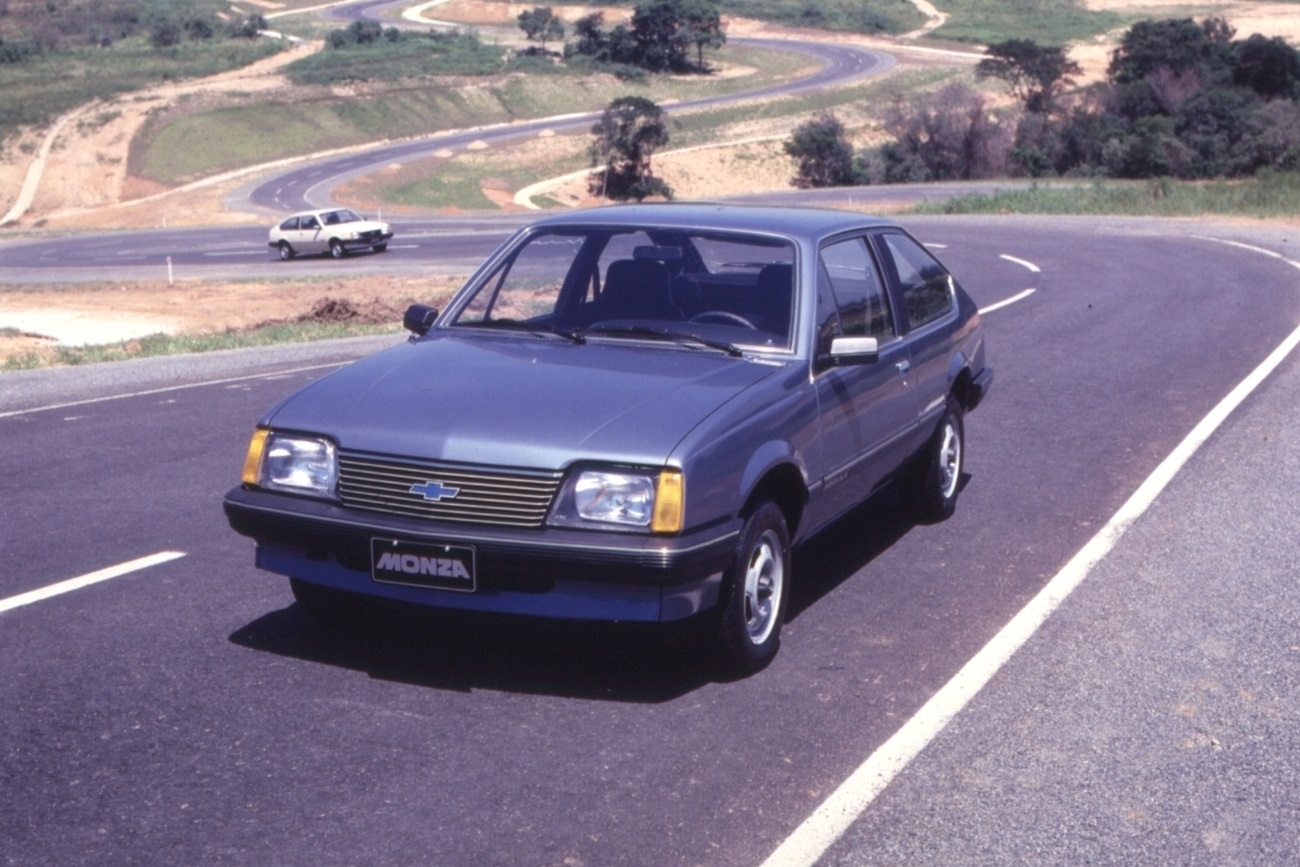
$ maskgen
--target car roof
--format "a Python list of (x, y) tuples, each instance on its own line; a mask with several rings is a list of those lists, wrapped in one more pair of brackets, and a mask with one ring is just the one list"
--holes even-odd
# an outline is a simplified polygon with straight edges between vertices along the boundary
[(823, 208), (702, 203), (667, 202), (601, 206), (547, 217), (534, 222), (533, 226), (631, 226), (723, 231), (749, 231), (818, 238), (850, 229), (896, 227), (895, 222), (860, 213)]

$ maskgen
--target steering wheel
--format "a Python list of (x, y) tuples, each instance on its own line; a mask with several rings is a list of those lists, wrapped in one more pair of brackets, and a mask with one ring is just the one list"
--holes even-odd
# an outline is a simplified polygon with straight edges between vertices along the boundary
[(721, 310), (708, 310), (694, 315), (687, 321), (694, 322), (700, 322), (710, 319), (721, 320), (730, 324), (737, 324), (752, 330), (759, 330), (757, 325), (750, 320), (738, 314)]

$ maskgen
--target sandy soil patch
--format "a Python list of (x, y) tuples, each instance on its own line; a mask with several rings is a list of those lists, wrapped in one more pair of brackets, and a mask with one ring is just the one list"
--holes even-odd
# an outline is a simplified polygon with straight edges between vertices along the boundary
[(170, 287), (153, 284), (98, 284), (7, 288), (0, 292), (0, 367), (11, 357), (35, 354), (50, 358), (59, 346), (129, 343), (151, 334), (205, 334), (244, 330), (262, 325), (288, 321), (347, 322), (400, 325), (402, 313), (412, 301), (442, 306), (464, 278), (436, 276), (370, 276), (295, 282), (269, 281), (238, 282), (184, 281)]

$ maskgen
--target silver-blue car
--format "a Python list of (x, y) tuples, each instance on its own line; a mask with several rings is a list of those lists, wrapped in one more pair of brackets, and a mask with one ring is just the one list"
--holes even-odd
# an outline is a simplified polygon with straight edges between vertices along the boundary
[(349, 366), (289, 396), (261, 419), (251, 440), (240, 486), (226, 495), (225, 510), (233, 529), (256, 540), (256, 565), (288, 576), (297, 601), (308, 614), (337, 623), (363, 594), (422, 605), (557, 618), (657, 622), (694, 619), (708, 627), (717, 660), (732, 674), (761, 670), (775, 655), (791, 587), (791, 549), (888, 483), (899, 483), (920, 520), (942, 520), (953, 511), (962, 482), (965, 415), (980, 403), (992, 383), (977, 309), (958, 283), (925, 247), (893, 222), (832, 210), (667, 203), (599, 208), (544, 218), (515, 234), (473, 275), (442, 312), (417, 304), (406, 312), (410, 341)]

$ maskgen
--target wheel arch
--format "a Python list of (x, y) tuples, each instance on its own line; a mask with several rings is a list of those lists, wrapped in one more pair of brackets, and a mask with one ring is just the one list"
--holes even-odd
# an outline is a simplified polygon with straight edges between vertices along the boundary
[(767, 467), (755, 480), (750, 488), (739, 516), (743, 519), (747, 518), (757, 510), (761, 503), (771, 501), (780, 509), (784, 516), (791, 540), (795, 537), (808, 501), (808, 492), (803, 472), (792, 461), (784, 461)]
[(970, 367), (970, 363), (962, 353), (955, 354), (950, 362), (948, 378), (950, 383), (949, 394), (959, 403), (964, 413), (972, 408), (973, 399), (973, 384), (974, 380)]

